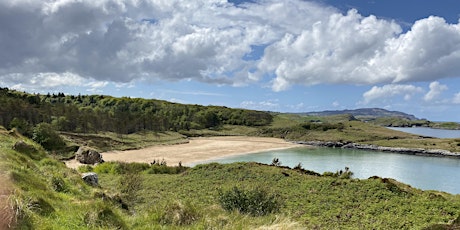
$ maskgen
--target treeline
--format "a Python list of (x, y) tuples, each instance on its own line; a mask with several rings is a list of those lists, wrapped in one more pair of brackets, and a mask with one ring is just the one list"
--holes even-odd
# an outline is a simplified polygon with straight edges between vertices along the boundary
[(267, 112), (241, 109), (234, 109), (218, 106), (187, 105), (152, 99), (130, 98), (126, 97), (118, 98), (100, 95), (67, 95), (63, 93), (42, 95), (25, 93), (0, 87), (0, 125), (9, 128), (15, 127), (24, 133), (30, 132), (33, 127), (40, 123), (50, 123), (56, 130), (72, 132), (93, 133), (105, 131), (127, 134), (142, 131), (174, 131), (196, 129), (216, 128), (225, 124), (252, 126), (268, 125), (272, 120), (272, 115)]

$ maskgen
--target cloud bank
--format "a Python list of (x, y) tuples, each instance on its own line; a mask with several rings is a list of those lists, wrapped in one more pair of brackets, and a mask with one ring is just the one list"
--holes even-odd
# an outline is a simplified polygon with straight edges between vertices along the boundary
[[(0, 80), (3, 84), (42, 87), (55, 87), (63, 85), (103, 84), (108, 81), (117, 83), (193, 80), (212, 84), (245, 85), (261, 81), (270, 82), (273, 91), (287, 90), (291, 85), (340, 84), (358, 84), (363, 85), (388, 84), (387, 88), (373, 88), (367, 97), (393, 87), (401, 87), (404, 94), (417, 89), (403, 87), (408, 82), (435, 81), (439, 79), (460, 76), (460, 24), (449, 24), (441, 17), (429, 17), (415, 22), (409, 31), (404, 32), (396, 22), (370, 16), (366, 17), (353, 10), (343, 13), (333, 8), (307, 1), (295, 0), (288, 1), (264, 0), (236, 5), (223, 0), (197, 0), (193, 1), (165, 0), (18, 0), (14, 1), (0, 1)], [(425, 98), (429, 100), (436, 95), (437, 88)], [(258, 49), (262, 49), (260, 56), (255, 54)]]

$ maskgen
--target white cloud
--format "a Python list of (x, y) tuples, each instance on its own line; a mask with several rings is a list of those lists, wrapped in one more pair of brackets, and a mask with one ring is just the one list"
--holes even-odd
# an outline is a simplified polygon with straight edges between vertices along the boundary
[(454, 104), (460, 104), (460, 92), (456, 94), (455, 93), (453, 100), (452, 100)]
[[(9, 85), (34, 86), (26, 76), (38, 77), (42, 74), (63, 77), (63, 81), (47, 77), (50, 87), (66, 83), (69, 74), (78, 77), (77, 83), (86, 81), (124, 83), (161, 80), (176, 81), (187, 79), (216, 84), (228, 84), (238, 86), (268, 79), (274, 91), (282, 91), (295, 84), (311, 85), (324, 83), (341, 84), (400, 84), (406, 82), (433, 81), (443, 78), (460, 76), (460, 25), (447, 23), (440, 17), (430, 17), (415, 22), (410, 31), (403, 33), (400, 26), (394, 22), (372, 16), (364, 17), (353, 9), (342, 15), (338, 10), (308, 1), (295, 0), (289, 1), (264, 0), (238, 7), (224, 0), (167, 1), (153, 0), (144, 1), (122, 0), (54, 0), (48, 1), (31, 0), (27, 1), (0, 1), (0, 81)], [(266, 47), (261, 58), (247, 59), (255, 46)]]
[(102, 88), (104, 88), (110, 83), (106, 81), (92, 81), (94, 82), (90, 82), (84, 85), (87, 87), (90, 87), (86, 90), (89, 92), (94, 93), (101, 93), (103, 92)]
[[(26, 74), (18, 73), (5, 75), (2, 79), (4, 83), (12, 83), (13, 89), (23, 90), (27, 89), (35, 91), (40, 91), (50, 89), (58, 89), (62, 86), (81, 86), (85, 85), (86, 79), (78, 75), (72, 73), (66, 72), (60, 74), (51, 72), (47, 72), (48, 73)], [(17, 84), (14, 83), (17, 82)]]
[(374, 86), (368, 91), (363, 94), (364, 104), (367, 104), (371, 102), (379, 100), (379, 101), (389, 99), (387, 98), (392, 98), (396, 96), (403, 95), (404, 99), (404, 100), (408, 100), (415, 94), (424, 92), (422, 88), (411, 85), (405, 85), (391, 84), (389, 85), (385, 85), (381, 87), (375, 86)]
[(268, 100), (266, 101), (255, 102), (253, 101), (244, 101), (240, 103), (240, 105), (242, 108), (258, 110), (269, 111), (273, 111), (279, 109), (280, 106), (278, 100)]
[(438, 99), (442, 92), (447, 90), (449, 88), (445, 85), (443, 85), (436, 81), (431, 83), (430, 83), (429, 87), (430, 89), (428, 93), (426, 94), (425, 95), (423, 99), (428, 102)]

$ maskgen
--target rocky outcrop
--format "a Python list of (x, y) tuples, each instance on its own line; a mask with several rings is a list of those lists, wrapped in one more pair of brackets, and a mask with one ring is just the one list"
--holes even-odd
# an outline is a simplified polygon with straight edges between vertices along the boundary
[(300, 144), (317, 146), (324, 147), (344, 148), (365, 150), (387, 152), (405, 154), (415, 155), (432, 156), (442, 156), (455, 157), (460, 158), (460, 152), (451, 152), (447, 150), (435, 149), (412, 148), (396, 147), (387, 147), (374, 145), (364, 144), (351, 143), (333, 142), (310, 141), (300, 142), (294, 142)]
[(36, 153), (37, 151), (37, 149), (32, 145), (28, 144), (25, 142), (21, 140), (21, 141), (16, 142), (13, 147), (13, 150), (15, 150), (21, 153)]
[(85, 164), (92, 164), (103, 163), (104, 161), (101, 154), (95, 150), (84, 146), (81, 146), (76, 153), (75, 157), (78, 162)]
[(87, 172), (89, 173), (83, 173), (82, 175), (82, 179), (88, 184), (94, 187), (98, 187), (99, 186), (98, 181), (98, 175), (96, 173), (92, 172)]

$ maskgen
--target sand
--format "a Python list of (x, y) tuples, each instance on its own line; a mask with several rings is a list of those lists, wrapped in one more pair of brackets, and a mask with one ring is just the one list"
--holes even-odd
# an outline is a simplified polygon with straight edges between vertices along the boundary
[[(266, 151), (299, 147), (300, 145), (284, 141), (283, 139), (273, 138), (238, 136), (226, 136), (224, 137), (213, 137), (191, 138), (189, 142), (185, 144), (153, 146), (137, 150), (117, 151), (104, 152), (102, 154), (104, 161), (140, 162), (146, 163), (150, 163), (154, 161), (164, 160), (169, 166), (178, 165), (180, 161), (183, 165), (188, 166), (200, 162), (229, 156), (245, 154)], [(65, 162), (67, 166), (73, 168), (77, 168), (80, 164), (75, 160)]]

